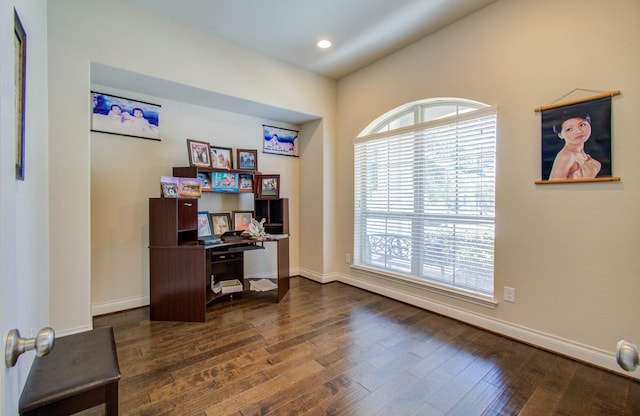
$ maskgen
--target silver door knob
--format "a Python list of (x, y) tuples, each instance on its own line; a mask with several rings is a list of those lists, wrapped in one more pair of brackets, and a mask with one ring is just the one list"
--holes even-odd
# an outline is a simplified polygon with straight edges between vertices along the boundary
[(5, 351), (5, 363), (7, 368), (15, 366), (18, 358), (22, 353), (35, 349), (38, 356), (43, 356), (48, 354), (53, 349), (55, 341), (55, 333), (53, 329), (49, 327), (47, 327), (40, 330), (35, 338), (21, 338), (18, 330), (14, 329), (10, 330), (6, 338)]
[(640, 353), (638, 349), (637, 345), (632, 342), (625, 340), (620, 340), (617, 344), (617, 352), (616, 356), (618, 365), (625, 370), (630, 372), (636, 370), (640, 362)]

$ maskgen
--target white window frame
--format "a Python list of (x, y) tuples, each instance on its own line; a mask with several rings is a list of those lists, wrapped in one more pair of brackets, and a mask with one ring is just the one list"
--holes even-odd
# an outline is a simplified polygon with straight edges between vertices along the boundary
[[(354, 140), (354, 245), (353, 268), (369, 273), (489, 307), (495, 307), (494, 295), (495, 179), (497, 109), (475, 101), (452, 98), (441, 98), (413, 102), (399, 107), (377, 118)], [(442, 156), (452, 156), (453, 169), (433, 162)], [(475, 170), (467, 168), (471, 161), (481, 167)], [(447, 206), (456, 201), (453, 213)], [(415, 186), (414, 179), (424, 186)], [(423, 119), (428, 112), (430, 119)]]

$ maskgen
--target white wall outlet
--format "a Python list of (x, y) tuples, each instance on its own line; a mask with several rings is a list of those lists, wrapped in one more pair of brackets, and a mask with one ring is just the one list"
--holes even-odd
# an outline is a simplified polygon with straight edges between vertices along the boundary
[(505, 286), (504, 289), (504, 300), (508, 302), (512, 302), (515, 303), (515, 288)]
[(345, 253), (345, 262), (347, 263), (351, 263), (351, 257), (350, 253)]

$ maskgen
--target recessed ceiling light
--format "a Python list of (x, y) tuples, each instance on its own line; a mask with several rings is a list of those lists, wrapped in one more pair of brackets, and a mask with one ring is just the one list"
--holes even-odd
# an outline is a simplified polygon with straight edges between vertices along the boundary
[(331, 43), (329, 40), (320, 40), (317, 44), (318, 47), (323, 49), (330, 48), (332, 44)]

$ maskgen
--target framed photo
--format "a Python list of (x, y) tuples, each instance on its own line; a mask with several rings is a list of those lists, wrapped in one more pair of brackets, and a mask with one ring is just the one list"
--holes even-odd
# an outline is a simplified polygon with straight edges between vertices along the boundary
[(212, 183), (211, 182), (209, 173), (203, 172), (205, 173), (198, 173), (197, 176), (200, 179), (201, 183), (201, 190), (209, 192), (213, 191)]
[(298, 157), (298, 139), (299, 131), (265, 125), (263, 125), (263, 153), (270, 153)]
[(24, 180), (25, 170), (25, 113), (26, 105), (25, 101), (26, 91), (26, 67), (27, 45), (27, 36), (18, 14), (14, 8), (14, 18), (15, 70), (15, 89), (16, 95), (15, 99), (16, 141), (16, 153), (15, 157), (16, 167), (16, 179), (20, 180)]
[(224, 232), (231, 231), (231, 217), (229, 213), (210, 213), (210, 216), (213, 227), (214, 237), (220, 237)]
[(178, 177), (178, 188), (179, 196), (183, 198), (197, 198), (201, 197), (201, 184), (200, 179), (196, 178), (192, 178)]
[(259, 182), (257, 185), (257, 190), (258, 198), (271, 198), (275, 199), (279, 198), (279, 188), (280, 174), (274, 174), (272, 175), (259, 175)]
[(209, 168), (212, 166), (209, 151), (209, 143), (195, 140), (187, 139), (187, 143), (189, 159), (190, 166)]
[(224, 169), (233, 169), (232, 148), (219, 147), (215, 146), (210, 146), (211, 160), (213, 168)]
[(257, 150), (243, 149), (237, 149), (237, 159), (238, 169), (244, 170), (248, 170), (257, 171), (258, 169), (258, 163)]
[(239, 174), (239, 183), (238, 192), (254, 192), (253, 179), (253, 175), (249, 174)]
[(253, 216), (253, 211), (233, 211), (233, 222), (234, 230), (240, 230), (248, 232), (249, 230), (249, 225), (251, 224), (251, 220)]
[(125, 98), (93, 91), (91, 92), (93, 107), (93, 111), (91, 131), (135, 137), (160, 141), (159, 136), (159, 113), (160, 105)]
[(160, 180), (161, 188), (161, 196), (164, 198), (179, 198), (179, 182), (177, 177), (161, 176)]
[(238, 192), (238, 173), (226, 172), (220, 172), (216, 171), (212, 173), (212, 187), (214, 192)]
[(207, 211), (198, 211), (197, 215), (198, 223), (198, 239), (205, 239), (213, 237), (213, 229), (209, 214)]

